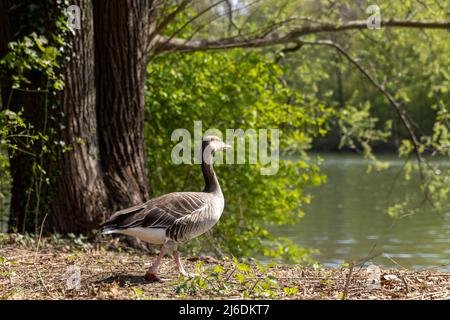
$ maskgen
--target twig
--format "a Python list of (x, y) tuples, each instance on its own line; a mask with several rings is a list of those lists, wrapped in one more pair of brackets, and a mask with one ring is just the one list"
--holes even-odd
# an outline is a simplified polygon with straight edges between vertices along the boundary
[(179, 13), (183, 11), (186, 7), (192, 0), (183, 0), (180, 5), (178, 5), (176, 9), (165, 17), (161, 23), (155, 28), (154, 34), (160, 33), (161, 31), (167, 27), (167, 25), (175, 19)]
[(228, 282), (235, 271), (237, 267), (236, 264), (230, 273), (225, 281)]
[(41, 283), (47, 294), (53, 299), (54, 299), (54, 297), (52, 293), (50, 292), (45, 283), (43, 279), (39, 270), (37, 269), (36, 269)]
[[(206, 8), (190, 19), (179, 28), (166, 39), (166, 42), (168, 42), (172, 39), (189, 25), (193, 23), (196, 19), (200, 18), (203, 15), (208, 12), (212, 9), (225, 1), (226, 0), (220, 0), (217, 2), (212, 4)], [(160, 27), (162, 26), (158, 27), (158, 33), (164, 28)], [(158, 46), (162, 45), (163, 44), (159, 43)]]
[(386, 254), (383, 255), (386, 257), (392, 262), (401, 268), (405, 270), (409, 270), (397, 262), (392, 258), (388, 255)]
[(346, 300), (348, 292), (349, 286), (351, 279), (353, 271), (355, 265), (355, 261), (353, 260), (351, 264), (350, 271), (348, 275), (344, 290), (343, 295), (343, 296), (342, 300)]
[(47, 215), (46, 213), (42, 222), (37, 245), (35, 253), (35, 257), (33, 263), (34, 267), (35, 267), (39, 277), (41, 283), (44, 289), (51, 298), (55, 298), (53, 296), (48, 289), (42, 277), (38, 267), (36, 266), (36, 262), (38, 255), (42, 234), (43, 228)]
[(41, 224), (41, 225), (38, 241), (35, 254), (35, 261), (36, 263), (36, 259), (38, 254), (41, 241), (42, 237), (43, 229), (44, 224), (47, 217), (48, 213), (46, 213)]
[(406, 276), (401, 276), (401, 279), (405, 286), (406, 292), (409, 293), (410, 293), (409, 287), (406, 280)]

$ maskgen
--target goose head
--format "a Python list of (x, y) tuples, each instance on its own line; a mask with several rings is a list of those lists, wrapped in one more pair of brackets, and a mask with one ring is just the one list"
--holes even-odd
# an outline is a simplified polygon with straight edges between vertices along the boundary
[(219, 137), (212, 135), (208, 135), (203, 138), (202, 142), (202, 146), (203, 156), (204, 160), (210, 159), (215, 153), (223, 150), (233, 148), (229, 145), (223, 142)]

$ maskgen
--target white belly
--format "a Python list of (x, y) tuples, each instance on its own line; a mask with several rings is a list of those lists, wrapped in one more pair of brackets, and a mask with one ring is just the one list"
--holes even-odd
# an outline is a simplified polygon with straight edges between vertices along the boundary
[(134, 227), (136, 228), (131, 228), (123, 230), (117, 231), (117, 233), (119, 233), (135, 237), (143, 241), (148, 242), (154, 244), (162, 244), (165, 242), (166, 238), (166, 233), (165, 229), (159, 228), (152, 228)]

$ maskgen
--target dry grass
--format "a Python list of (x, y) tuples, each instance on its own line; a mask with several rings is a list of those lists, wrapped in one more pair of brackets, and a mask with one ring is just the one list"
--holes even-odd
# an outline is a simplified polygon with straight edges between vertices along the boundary
[[(333, 269), (315, 269), (289, 265), (276, 265), (263, 272), (253, 263), (247, 263), (248, 270), (230, 260), (216, 260), (212, 258), (183, 259), (188, 272), (198, 272), (197, 276), (192, 279), (178, 278), (173, 260), (166, 257), (161, 268), (161, 273), (168, 281), (161, 283), (148, 283), (142, 276), (154, 258), (145, 253), (129, 249), (112, 248), (111, 243), (97, 243), (93, 245), (76, 239), (70, 241), (43, 239), (37, 251), (37, 241), (9, 236), (0, 241), (0, 299), (195, 299), (246, 299), (251, 298), (296, 299), (446, 299), (450, 297), (450, 274), (429, 271), (393, 270), (382, 270), (380, 289), (368, 289), (367, 284), (368, 275), (365, 269), (348, 267)], [(71, 289), (67, 278), (76, 274), (71, 267), (79, 268), (81, 275), (80, 287)]]

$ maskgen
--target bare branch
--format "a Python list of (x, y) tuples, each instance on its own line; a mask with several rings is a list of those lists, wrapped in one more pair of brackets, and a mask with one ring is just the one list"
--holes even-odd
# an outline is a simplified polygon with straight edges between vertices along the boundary
[[(343, 24), (325, 23), (312, 24), (300, 27), (283, 34), (274, 34), (272, 33), (267, 36), (255, 36), (249, 39), (229, 38), (214, 40), (188, 40), (175, 38), (169, 39), (163, 36), (159, 36), (157, 40), (159, 44), (158, 52), (165, 51), (184, 51), (182, 52), (214, 50), (237, 48), (243, 48), (262, 47), (281, 44), (285, 44), (295, 42), (301, 37), (306, 35), (315, 34), (326, 32), (339, 32), (349, 30), (359, 30), (368, 28), (366, 20), (355, 20)], [(418, 28), (421, 29), (425, 28), (440, 29), (450, 29), (450, 21), (437, 22), (435, 21), (414, 21), (390, 19), (382, 22), (382, 27)]]
[[(179, 28), (173, 33), (169, 36), (163, 38), (159, 37), (159, 40), (156, 45), (155, 52), (164, 51), (166, 50), (160, 50), (161, 46), (165, 47), (164, 46), (171, 41), (171, 40), (188, 26), (193, 24), (193, 22), (201, 17), (205, 14), (212, 10), (212, 9), (226, 1), (227, 0), (218, 0), (217, 2), (213, 3), (209, 6), (204, 9), (190, 19)], [(189, 40), (197, 33), (207, 25), (211, 24), (216, 20), (222, 18), (223, 16), (233, 14), (233, 12), (237, 12), (241, 10), (250, 7), (261, 0), (256, 0), (242, 7), (235, 9), (233, 9), (231, 13), (227, 12), (220, 14), (212, 19), (211, 19), (204, 24), (197, 28), (185, 41)]]
[(228, 8), (228, 13), (229, 27), (228, 32), (231, 32), (231, 30), (233, 27), (238, 30), (239, 30), (238, 26), (235, 23), (233, 19), (233, 7), (231, 2), (229, 1), (231, 0), (226, 0), (225, 2)]
[(192, 0), (182, 0), (180, 4), (175, 10), (166, 16), (163, 20), (156, 28), (156, 33), (160, 33), (161, 31), (167, 27), (167, 25), (175, 19), (179, 13), (183, 11), (190, 2), (192, 2)]
[(186, 27), (206, 13), (213, 9), (215, 7), (224, 2), (226, 0), (219, 0), (219, 1), (212, 4), (206, 8), (190, 19), (185, 23), (170, 36), (170, 39), (174, 38), (176, 35), (186, 28)]

